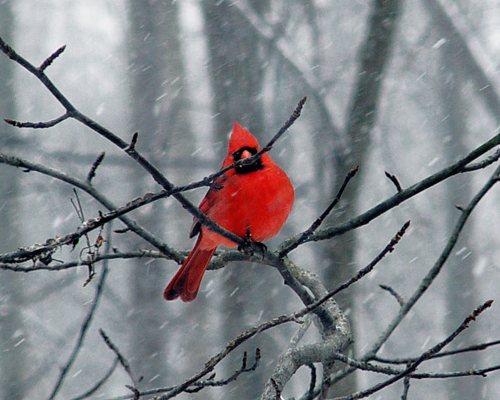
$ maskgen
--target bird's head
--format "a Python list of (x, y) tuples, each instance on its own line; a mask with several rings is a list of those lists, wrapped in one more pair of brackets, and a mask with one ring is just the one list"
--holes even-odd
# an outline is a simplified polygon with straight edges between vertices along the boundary
[[(224, 161), (223, 168), (228, 166), (242, 159), (249, 158), (261, 150), (257, 140), (249, 131), (245, 129), (235, 121), (229, 142), (228, 149), (228, 155)], [(267, 154), (264, 154), (260, 159), (249, 165), (245, 165), (236, 167), (235, 171), (242, 174), (256, 171), (264, 167), (263, 160), (265, 160), (264, 155), (267, 159)]]

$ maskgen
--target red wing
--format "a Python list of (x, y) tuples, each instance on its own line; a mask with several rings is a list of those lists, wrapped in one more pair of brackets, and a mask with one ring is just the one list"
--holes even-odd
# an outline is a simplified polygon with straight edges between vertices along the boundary
[[(224, 185), (225, 181), (228, 180), (226, 176), (222, 175), (214, 180), (213, 183), (214, 187), (210, 188), (202, 200), (199, 205), (199, 209), (206, 215), (210, 209), (217, 201), (217, 195), (219, 191)], [(200, 233), (201, 229), (201, 225), (196, 218), (193, 218), (193, 224), (191, 228), (189, 237), (191, 238), (195, 236)]]

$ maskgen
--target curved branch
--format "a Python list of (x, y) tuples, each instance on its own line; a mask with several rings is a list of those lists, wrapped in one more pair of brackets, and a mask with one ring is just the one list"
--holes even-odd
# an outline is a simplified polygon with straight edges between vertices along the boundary
[[(101, 218), (94, 219), (83, 225), (75, 232), (62, 238), (53, 239), (42, 245), (36, 245), (10, 253), (0, 255), (0, 261), (7, 262), (20, 262), (29, 260), (36, 256), (45, 252), (49, 252), (63, 245), (72, 244), (85, 234), (90, 232), (113, 220), (113, 219), (118, 218), (133, 232), (157, 248), (170, 258), (178, 263), (182, 263), (184, 257), (164, 243), (160, 242), (156, 237), (124, 214), (140, 206), (136, 204), (129, 205), (124, 208), (118, 208), (102, 194), (87, 182), (71, 176), (67, 174), (51, 168), (16, 157), (0, 154), (0, 163), (2, 163), (25, 169), (29, 171), (35, 171), (54, 178), (78, 188), (86, 192), (112, 212)], [(145, 205), (154, 200), (148, 197), (141, 205)]]
[[(337, 226), (321, 229), (305, 240), (305, 242), (326, 240), (340, 235), (365, 225), (369, 223), (376, 218), (407, 200), (413, 197), (427, 189), (449, 178), (462, 172), (467, 165), (483, 155), (500, 144), (500, 133), (491, 138), (491, 139), (479, 146), (457, 162), (426, 178), (404, 190), (395, 194), (364, 213), (344, 223)], [(288, 254), (294, 247), (296, 241), (300, 239), (300, 234), (292, 237), (286, 240), (279, 249), (280, 254)]]
[(434, 265), (424, 278), (420, 286), (411, 297), (399, 310), (398, 314), (389, 325), (381, 336), (372, 347), (364, 359), (369, 359), (376, 354), (383, 344), (385, 343), (392, 333), (408, 313), (427, 290), (441, 271), (441, 270), (458, 240), (459, 236), (472, 212), (480, 201), (499, 180), (500, 166), (498, 166), (490, 178), (474, 197), (463, 211), (451, 235), (450, 239), (443, 250), (440, 256)]
[[(153, 165), (135, 149), (135, 144), (138, 136), (135, 132), (131, 145), (118, 136), (82, 113), (76, 109), (45, 74), (42, 69), (37, 68), (17, 53), (0, 38), (0, 50), (6, 54), (10, 58), (22, 66), (38, 78), (66, 110), (68, 116), (75, 119), (102, 136), (123, 150), (147, 171), (156, 182), (162, 186), (165, 191), (170, 192), (172, 196), (178, 200), (181, 205), (202, 224), (214, 232), (224, 237), (241, 246), (246, 244), (244, 239), (225, 229), (212, 220), (202, 212), (197, 207), (181, 194), (181, 190), (177, 188)], [(294, 122), (300, 115), (301, 110), (305, 102), (305, 98), (302, 98), (298, 105), (288, 120), (262, 152), (269, 151), (274, 143)], [(256, 161), (251, 159), (241, 161), (241, 163), (250, 163)], [(258, 253), (260, 249), (258, 246), (253, 246), (253, 250)], [(236, 167), (236, 164), (230, 167), (232, 168)], [(257, 159), (257, 155), (253, 156)], [(211, 176), (219, 176), (215, 174)]]
[(52, 127), (62, 122), (70, 117), (70, 113), (66, 113), (59, 117), (49, 121), (33, 123), (34, 122), (21, 122), (5, 118), (4, 119), (5, 122), (15, 127), (22, 128), (44, 129)]
[[(52, 264), (48, 265), (41, 262), (35, 263), (34, 265), (24, 266), (8, 263), (0, 263), (0, 269), (5, 270), (28, 273), (28, 272), (41, 271), (58, 271), (65, 270), (82, 266), (87, 266), (89, 265), (88, 261), (84, 261), (80, 260), (57, 264)], [(127, 259), (138, 258), (161, 258), (165, 259), (166, 255), (159, 251), (149, 250), (139, 250), (139, 251), (123, 253), (117, 253), (97, 254), (92, 260), (93, 263), (105, 260)]]
[[(481, 200), (500, 179), (500, 166), (498, 166), (490, 178), (486, 183), (478, 192), (467, 206), (462, 210), (462, 213), (451, 235), (449, 240), (438, 259), (423, 279), (421, 284), (407, 302), (400, 308), (398, 313), (395, 318), (391, 321), (379, 338), (365, 354), (361, 360), (366, 361), (375, 359), (377, 353), (410, 311), (432, 284), (441, 271), (459, 238), (460, 234), (472, 212)], [(330, 381), (338, 381), (355, 370), (353, 367), (330, 378)], [(431, 353), (429, 357), (434, 356)]]
[[(61, 370), (55, 385), (48, 399), (48, 400), (52, 400), (55, 398), (61, 387), (69, 370), (73, 364), (84, 342), (86, 335), (94, 316), (100, 301), (105, 283), (108, 271), (107, 263), (105, 261), (104, 263), (101, 275), (98, 283), (93, 301), (87, 314), (82, 323), (75, 346), (67, 362)], [(110, 239), (108, 236), (108, 243), (110, 243)]]

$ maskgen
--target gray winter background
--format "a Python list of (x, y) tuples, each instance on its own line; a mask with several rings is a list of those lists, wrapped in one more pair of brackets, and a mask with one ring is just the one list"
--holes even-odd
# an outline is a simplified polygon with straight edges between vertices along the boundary
[[(0, 0), (0, 37), (36, 67), (63, 44), (67, 48), (44, 72), (79, 111), (128, 141), (139, 131), (137, 149), (175, 184), (184, 185), (218, 170), (227, 151), (227, 141), (234, 119), (252, 132), (263, 145), (278, 131), (303, 96), (308, 98), (301, 116), (271, 151), (271, 156), (288, 173), (297, 194), (292, 214), (278, 236), (265, 244), (272, 252), (287, 238), (305, 230), (332, 201), (347, 172), (358, 165), (359, 172), (321, 228), (347, 222), (398, 192), (384, 171), (394, 175), (404, 189), (449, 166), (500, 132), (500, 2), (463, 0), (289, 0), (142, 0)], [(58, 270), (12, 271), (11, 264), (0, 262), (0, 399), (133, 399), (130, 377), (98, 332), (103, 329), (128, 362), (141, 391), (178, 385), (191, 376), (241, 331), (305, 306), (274, 268), (249, 262), (230, 262), (223, 268), (206, 273), (198, 298), (193, 303), (165, 302), (162, 291), (179, 266), (167, 258), (138, 255), (142, 250), (159, 250), (132, 232), (116, 233), (126, 226), (116, 219), (100, 232), (106, 241), (98, 252), (119, 254), (114, 260), (95, 262), (95, 277), (86, 285), (89, 269), (83, 265)], [(400, 204), (362, 227), (327, 240), (307, 243), (288, 254), (295, 264), (318, 275), (328, 290), (334, 289), (371, 261), (409, 219), (412, 224), (398, 246), (368, 275), (335, 298), (352, 324), (354, 344), (344, 353), (353, 359), (370, 349), (401, 308), (395, 296), (378, 285), (388, 286), (406, 303), (445, 248), (463, 209), (487, 182), (497, 165), (451, 177)], [(384, 359), (415, 358), (451, 334), (474, 309), (491, 298), (495, 302), (445, 349), (450, 350), (500, 340), (500, 190), (494, 186), (476, 207), (439, 275), (377, 354)], [(0, 121), (0, 151), (84, 180), (100, 152), (107, 153), (91, 183), (117, 207), (161, 187), (122, 150), (77, 121), (68, 119), (48, 129), (17, 128)], [(82, 224), (72, 203), (77, 202), (73, 186), (48, 175), (0, 163), (0, 255), (73, 232)], [(239, 368), (245, 350), (252, 365), (257, 347), (262, 355), (258, 368), (223, 386), (178, 396), (184, 399), (257, 399), (300, 325), (293, 323), (273, 328), (242, 344), (216, 368), (216, 379), (224, 379)], [(0, 117), (29, 122), (50, 121), (66, 111), (35, 77), (0, 52)], [(483, 376), (412, 378), (408, 390), (401, 381), (370, 396), (376, 399), (499, 399), (500, 374), (494, 371)], [(161, 242), (186, 255), (195, 242), (187, 237), (193, 218), (171, 197), (137, 209), (127, 215)], [(424, 362), (416, 372), (438, 374), (499, 366), (499, 349), (492, 347)], [(358, 371), (331, 388), (321, 399), (347, 396), (388, 378), (384, 374)], [(312, 370), (304, 365), (286, 385), (281, 398), (307, 399)], [(89, 249), (83, 237), (74, 249), (67, 245), (56, 251), (49, 266), (85, 260)], [(83, 191), (76, 189), (86, 220), (108, 209)], [(313, 323), (300, 343), (313, 343), (321, 338)], [(197, 205), (207, 188), (185, 193)], [(322, 380), (322, 365), (316, 363), (317, 388)], [(101, 387), (84, 395), (109, 373)], [(94, 244), (99, 230), (88, 234)]]

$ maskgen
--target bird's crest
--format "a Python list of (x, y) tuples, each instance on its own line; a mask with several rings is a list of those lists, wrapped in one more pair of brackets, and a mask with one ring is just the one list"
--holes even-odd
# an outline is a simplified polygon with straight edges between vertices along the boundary
[(229, 142), (229, 153), (231, 154), (239, 150), (244, 147), (255, 148), (261, 150), (256, 139), (249, 131), (245, 129), (235, 121), (233, 126), (233, 130)]

